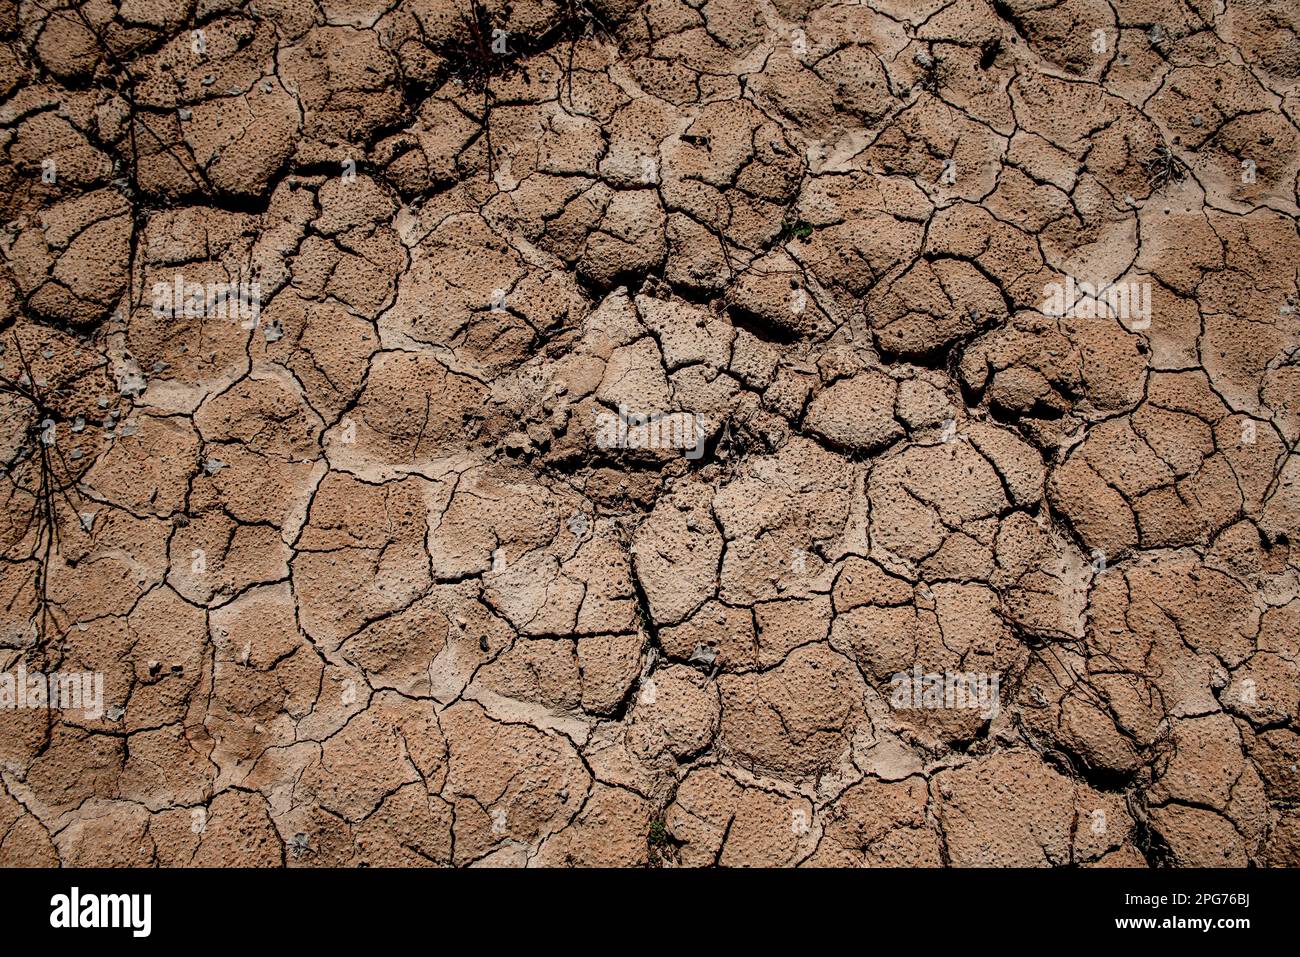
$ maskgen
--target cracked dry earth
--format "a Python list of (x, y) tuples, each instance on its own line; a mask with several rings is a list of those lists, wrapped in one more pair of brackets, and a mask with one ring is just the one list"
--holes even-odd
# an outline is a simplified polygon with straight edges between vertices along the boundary
[[(1297, 316), (1300, 16), (1286, 0), (868, 0), (483, 0), (120, 0), (0, 2), (2, 536), (0, 671), (102, 675), (103, 710), (15, 704), (0, 712), (0, 863), (7, 865), (1269, 865), (1300, 864), (1300, 320)], [(601, 422), (618, 411), (701, 415), (703, 449), (601, 440)], [(998, 696), (985, 710), (893, 699), (898, 673), (991, 675)], [(1045, 289), (1068, 279), (1146, 285), (1150, 312), (1046, 308)], [(252, 282), (256, 321), (158, 305), (159, 288)]]

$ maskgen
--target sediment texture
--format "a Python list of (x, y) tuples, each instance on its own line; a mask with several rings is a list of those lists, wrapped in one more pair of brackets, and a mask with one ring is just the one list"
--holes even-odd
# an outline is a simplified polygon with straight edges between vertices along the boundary
[[(0, 3), (0, 478), (0, 670), (102, 674), (104, 712), (44, 707), (0, 709), (0, 865), (1294, 865), (1300, 862), (1300, 399), (1297, 199), (1300, 44), (1293, 2), (657, 0), (403, 0), (382, 4), (263, 0)], [(997, 679), (992, 708), (898, 706), (898, 674), (977, 674)], [(618, 409), (703, 422), (699, 449), (600, 435)], [(253, 321), (158, 304), (178, 282), (255, 286)], [(1148, 290), (1150, 309), (1046, 309), (1046, 289), (1070, 281)]]

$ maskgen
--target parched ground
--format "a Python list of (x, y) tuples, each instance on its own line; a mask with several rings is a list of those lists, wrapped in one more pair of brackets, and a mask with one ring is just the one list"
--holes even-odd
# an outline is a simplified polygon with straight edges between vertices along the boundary
[[(1300, 12), (1290, 0), (515, 0), (91, 0), (0, 3), (0, 672), (102, 674), (104, 709), (0, 708), (0, 865), (1300, 865), (1300, 248)], [(703, 417), (701, 451), (610, 446), (600, 428), (617, 409)], [(898, 706), (893, 675), (958, 672), (999, 681), (991, 709)], [(259, 307), (255, 321), (157, 306), (174, 283), (249, 282)], [(1149, 288), (1150, 312), (1047, 308), (1045, 290), (1069, 279)]]

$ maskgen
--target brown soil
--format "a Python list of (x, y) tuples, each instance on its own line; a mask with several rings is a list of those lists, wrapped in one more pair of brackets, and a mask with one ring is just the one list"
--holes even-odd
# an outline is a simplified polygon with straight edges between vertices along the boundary
[[(1300, 210), (1300, 13), (1288, 0), (994, 0), (397, 0), (120, 0), (0, 4), (0, 674), (102, 675), (103, 709), (11, 701), (0, 712), (0, 865), (1223, 866), (1300, 864)], [(980, 707), (898, 698), (899, 676), (958, 674), (993, 682)], [(1088, 283), (1101, 301), (1047, 301)]]

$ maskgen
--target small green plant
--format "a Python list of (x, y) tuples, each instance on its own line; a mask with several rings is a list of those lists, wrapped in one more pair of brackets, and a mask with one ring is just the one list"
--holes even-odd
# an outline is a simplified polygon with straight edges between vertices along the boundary
[(785, 231), (787, 238), (792, 238), (804, 240), (811, 236), (813, 231), (812, 225), (802, 220), (798, 220), (787, 224)]
[(648, 867), (656, 868), (679, 863), (678, 850), (680, 842), (676, 840), (669, 830), (662, 816), (652, 819), (650, 824), (647, 839), (648, 849)]

